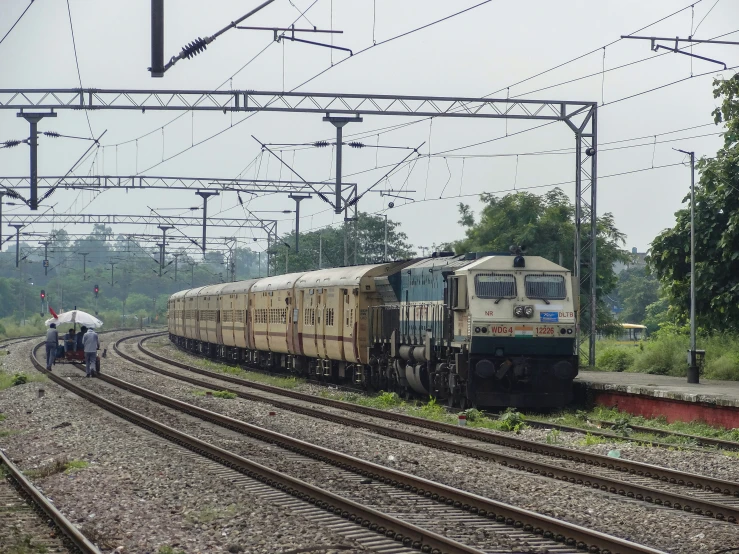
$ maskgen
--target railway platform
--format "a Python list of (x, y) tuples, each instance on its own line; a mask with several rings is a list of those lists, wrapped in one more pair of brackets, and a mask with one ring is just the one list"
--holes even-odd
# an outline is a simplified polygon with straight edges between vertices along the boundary
[(580, 371), (575, 381), (576, 396), (581, 402), (611, 407), (616, 407), (625, 412), (650, 418), (664, 416), (668, 422), (702, 420), (710, 425), (728, 428), (739, 428), (739, 382), (735, 381), (701, 380), (700, 384), (688, 384), (685, 377), (673, 377), (640, 373), (587, 371)]

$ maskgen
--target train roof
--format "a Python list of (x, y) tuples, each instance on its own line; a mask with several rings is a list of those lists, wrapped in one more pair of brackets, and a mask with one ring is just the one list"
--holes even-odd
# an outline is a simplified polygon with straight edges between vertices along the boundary
[(352, 266), (324, 269), (305, 273), (298, 281), (296, 288), (302, 288), (341, 286), (358, 286), (362, 278), (371, 273), (375, 273), (379, 275), (386, 272), (393, 264), (372, 264), (370, 265)]
[(200, 291), (207, 287), (196, 287), (185, 291), (185, 297), (196, 297)]
[(170, 300), (174, 300), (180, 297), (184, 297), (188, 291), (188, 289), (186, 289), (174, 293), (170, 296)]
[(198, 293), (197, 296), (203, 296), (220, 295), (221, 291), (228, 283), (218, 283), (203, 287)]
[(443, 256), (445, 257), (427, 258), (421, 259), (403, 269), (413, 270), (414, 269), (443, 267), (455, 270), (470, 264), (477, 260), (470, 260), (466, 259), (462, 256)]
[(251, 292), (259, 292), (273, 290), (283, 290), (292, 288), (296, 282), (306, 273), (304, 272), (297, 273), (292, 273), (259, 279), (252, 287)]
[(233, 282), (226, 283), (224, 287), (221, 289), (220, 294), (232, 294), (247, 293), (255, 283), (261, 279), (251, 279), (248, 280)]
[[(462, 269), (462, 271), (483, 270), (514, 270), (514, 256), (504, 255), (496, 256), (489, 256), (472, 261)], [(540, 271), (568, 272), (568, 269), (540, 256), (523, 256), (526, 263), (525, 267), (521, 268), (515, 268), (517, 270)]]

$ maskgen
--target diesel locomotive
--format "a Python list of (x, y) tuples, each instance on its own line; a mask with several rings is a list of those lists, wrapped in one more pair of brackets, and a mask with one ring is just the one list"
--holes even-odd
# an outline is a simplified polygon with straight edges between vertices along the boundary
[(325, 269), (201, 287), (174, 293), (168, 301), (169, 337), (177, 346), (212, 358), (339, 383), (353, 383), (371, 390), (395, 391), (404, 396), (434, 397), (458, 408), (481, 407), (554, 408), (571, 402), (573, 381), (578, 372), (577, 341), (578, 284), (567, 269), (539, 256), (524, 256), (519, 249), (512, 254), (467, 254), (435, 253), (432, 257), (377, 264)]

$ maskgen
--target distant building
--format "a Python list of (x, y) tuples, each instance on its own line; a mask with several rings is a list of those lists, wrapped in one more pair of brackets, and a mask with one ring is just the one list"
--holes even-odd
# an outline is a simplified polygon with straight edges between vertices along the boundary
[(645, 267), (646, 265), (646, 259), (647, 253), (639, 253), (636, 247), (633, 247), (630, 256), (631, 260), (627, 263), (617, 262), (614, 263), (613, 269), (616, 274), (619, 274), (626, 269), (632, 268)]

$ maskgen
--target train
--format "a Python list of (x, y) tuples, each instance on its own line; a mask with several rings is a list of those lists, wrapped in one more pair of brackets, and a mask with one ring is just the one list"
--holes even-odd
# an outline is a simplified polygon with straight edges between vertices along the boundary
[(573, 381), (578, 372), (577, 340), (578, 282), (567, 269), (540, 256), (526, 256), (523, 249), (513, 248), (508, 253), (435, 253), (429, 257), (383, 263), (323, 269), (211, 285), (179, 291), (169, 298), (167, 319), (170, 341), (184, 350), (236, 364), (375, 391), (393, 391), (404, 397), (433, 398), (458, 409), (507, 407), (541, 409), (563, 407), (573, 400)]

